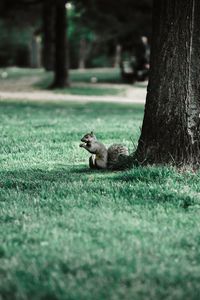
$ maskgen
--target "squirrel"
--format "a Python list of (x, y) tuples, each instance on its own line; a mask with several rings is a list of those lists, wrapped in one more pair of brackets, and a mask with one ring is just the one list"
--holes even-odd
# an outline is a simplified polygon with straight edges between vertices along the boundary
[(96, 135), (92, 132), (84, 135), (81, 141), (82, 143), (78, 146), (82, 147), (92, 154), (89, 159), (89, 167), (93, 169), (117, 169), (117, 167), (120, 157), (125, 155), (126, 157), (129, 155), (128, 150), (126, 147), (120, 144), (114, 144), (112, 145), (107, 149), (105, 145), (97, 140)]

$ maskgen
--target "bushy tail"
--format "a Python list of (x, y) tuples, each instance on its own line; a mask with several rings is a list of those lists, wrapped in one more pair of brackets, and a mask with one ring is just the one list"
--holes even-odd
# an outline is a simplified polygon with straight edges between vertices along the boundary
[(112, 144), (108, 149), (108, 168), (111, 169), (120, 169), (119, 165), (120, 166), (124, 158), (126, 159), (129, 155), (127, 147), (124, 146), (120, 144)]

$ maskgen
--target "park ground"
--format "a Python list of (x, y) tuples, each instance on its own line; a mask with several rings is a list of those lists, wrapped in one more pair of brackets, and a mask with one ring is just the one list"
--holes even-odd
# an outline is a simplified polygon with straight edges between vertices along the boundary
[(199, 221), (200, 205), (200, 173), (189, 170), (177, 170), (172, 167), (136, 167), (130, 170), (118, 172), (96, 171), (88, 169), (88, 153), (79, 148), (80, 139), (85, 132), (94, 130), (99, 138), (107, 145), (117, 142), (124, 143), (132, 153), (136, 147), (142, 121), (144, 106), (140, 104), (88, 103), (57, 101), (26, 101), (12, 98), (0, 100), (1, 135), (0, 140), (0, 202), (1, 206), (0, 247), (0, 299), (13, 300), (43, 299), (50, 300), (79, 300), (158, 299), (200, 299), (200, 225)]
[(70, 101), (83, 103), (94, 102), (121, 103), (139, 103), (144, 104), (145, 102), (146, 90), (147, 82), (138, 82), (133, 85), (120, 83), (120, 70), (111, 68), (79, 70), (70, 70), (70, 88), (64, 89), (57, 89), (53, 91), (48, 88), (51, 84), (53, 79), (53, 75), (51, 72), (47, 73), (41, 69), (21, 69), (13, 67), (13, 68), (0, 69), (0, 99), (14, 99), (12, 100), (20, 99), (36, 101), (59, 101), (70, 102)]

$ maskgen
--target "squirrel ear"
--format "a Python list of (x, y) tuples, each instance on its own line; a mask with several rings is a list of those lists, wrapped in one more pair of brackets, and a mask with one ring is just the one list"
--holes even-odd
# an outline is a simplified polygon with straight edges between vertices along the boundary
[(95, 132), (91, 131), (91, 135), (94, 135), (94, 133)]

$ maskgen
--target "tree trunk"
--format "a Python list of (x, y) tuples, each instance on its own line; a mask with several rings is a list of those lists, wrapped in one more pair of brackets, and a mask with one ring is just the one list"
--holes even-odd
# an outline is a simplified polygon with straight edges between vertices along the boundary
[(114, 68), (118, 68), (120, 67), (121, 57), (121, 49), (122, 51), (121, 46), (120, 44), (117, 44), (116, 47), (114, 61)]
[(189, 164), (190, 165), (199, 165), (200, 161), (200, 56), (200, 37), (199, 33), (200, 23), (200, 0), (154, 0), (153, 29), (151, 60), (151, 68), (142, 130), (135, 156), (140, 163), (171, 163), (177, 165)]
[(83, 70), (84, 68), (85, 70), (85, 64), (87, 52), (87, 43), (85, 39), (83, 38), (81, 38), (80, 42), (79, 57), (79, 63), (78, 68)]
[(52, 85), (52, 88), (61, 88), (69, 86), (68, 69), (68, 51), (67, 30), (67, 16), (65, 4), (65, 0), (56, 0), (55, 17), (55, 66), (54, 81)]
[(41, 66), (41, 40), (40, 36), (34, 33), (33, 32), (31, 43), (30, 49), (31, 55), (31, 68), (40, 68)]
[(43, 34), (44, 32), (43, 41), (43, 63), (45, 70), (50, 71), (54, 70), (55, 60), (55, 8), (54, 1), (52, 0), (44, 0), (43, 5)]

